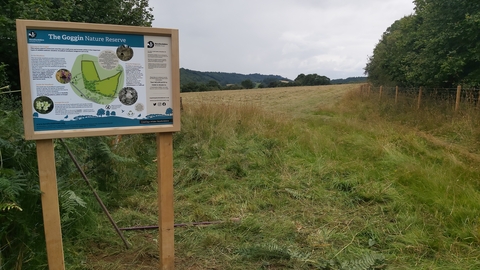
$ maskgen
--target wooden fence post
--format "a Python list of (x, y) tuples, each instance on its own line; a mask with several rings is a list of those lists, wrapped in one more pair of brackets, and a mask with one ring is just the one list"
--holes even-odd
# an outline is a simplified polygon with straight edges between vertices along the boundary
[(398, 100), (398, 96), (399, 88), (400, 87), (396, 86), (395, 95), (395, 104), (397, 104)]
[(380, 101), (382, 98), (383, 86), (380, 86), (380, 90), (378, 91), (380, 91), (379, 96)]
[(423, 88), (421, 87), (420, 86), (418, 97), (417, 109), (420, 109), (422, 96), (422, 92)]
[(461, 97), (461, 87), (462, 89), (461, 85), (458, 85), (457, 88), (456, 99), (455, 108), (455, 112), (457, 112), (459, 108)]

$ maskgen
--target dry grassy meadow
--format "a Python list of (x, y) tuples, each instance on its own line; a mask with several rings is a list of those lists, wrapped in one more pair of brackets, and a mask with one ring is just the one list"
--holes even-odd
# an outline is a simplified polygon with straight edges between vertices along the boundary
[(321, 107), (327, 107), (339, 101), (342, 96), (350, 90), (358, 88), (360, 86), (351, 84), (347, 85), (307, 86), (280, 88), (272, 88), (244, 90), (201, 92), (181, 93), (183, 104), (208, 103), (239, 105), (251, 105), (258, 106), (268, 112), (289, 114), (294, 117), (299, 116), (306, 116)]

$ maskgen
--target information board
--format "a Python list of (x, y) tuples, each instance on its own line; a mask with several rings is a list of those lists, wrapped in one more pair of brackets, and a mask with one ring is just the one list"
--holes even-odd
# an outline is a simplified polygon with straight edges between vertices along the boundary
[(17, 20), (17, 34), (20, 56), (22, 95), (26, 139), (41, 139), (140, 133), (171, 132), (180, 130), (179, 91), (178, 31), (171, 29), (75, 23)]

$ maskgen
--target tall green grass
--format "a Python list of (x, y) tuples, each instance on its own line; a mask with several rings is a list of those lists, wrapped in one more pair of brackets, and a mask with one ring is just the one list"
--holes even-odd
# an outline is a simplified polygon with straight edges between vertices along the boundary
[[(479, 241), (480, 177), (473, 154), (452, 146), (448, 134), (439, 131), (449, 129), (444, 122), (434, 133), (429, 127), (443, 123), (429, 124), (425, 121), (438, 121), (436, 117), (415, 116), (392, 106), (378, 103), (378, 99), (365, 97), (354, 91), (333, 107), (318, 107), (311, 115), (289, 119), (256, 106), (212, 103), (184, 104), (185, 109), (182, 115), (182, 131), (174, 135), (175, 204), (175, 222), (182, 223), (209, 221), (225, 221), (212, 226), (191, 226), (175, 229), (176, 269), (479, 269)], [(156, 231), (139, 231), (125, 233), (133, 248), (124, 250), (106, 222), (99, 219), (99, 226), (82, 240), (82, 247), (71, 247), (77, 254), (76, 269), (157, 269)], [(114, 216), (121, 226), (152, 225), (156, 223), (156, 197), (154, 175), (146, 173), (143, 184), (122, 193), (121, 200), (117, 198)], [(153, 137), (131, 136), (129, 143), (119, 145), (117, 150), (128, 154), (130, 149), (150, 149), (154, 147)], [(145, 150), (141, 170), (155, 172), (154, 152)], [(465, 127), (458, 126), (457, 130), (468, 130), (468, 120)], [(441, 144), (445, 139), (451, 144)]]

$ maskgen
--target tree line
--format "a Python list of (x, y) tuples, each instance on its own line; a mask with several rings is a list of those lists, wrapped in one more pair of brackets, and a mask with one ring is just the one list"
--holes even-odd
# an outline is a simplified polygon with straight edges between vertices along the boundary
[(244, 89), (263, 88), (288, 87), (299, 86), (329, 85), (332, 81), (328, 77), (315, 74), (308, 74), (306, 75), (302, 73), (298, 75), (296, 79), (292, 81), (284, 78), (280, 78), (272, 76), (268, 76), (264, 78), (260, 81), (253, 81), (250, 79), (246, 79), (238, 83), (228, 83), (223, 85), (215, 80), (211, 80), (206, 83), (189, 82), (181, 84), (181, 92), (200, 92), (207, 91), (230, 90)]
[(478, 1), (466, 0), (414, 0), (415, 12), (396, 21), (384, 32), (380, 40), (374, 49), (373, 54), (369, 59), (365, 68), (365, 73), (371, 82), (377, 85), (397, 85), (403, 87), (416, 87), (420, 86), (449, 88), (461, 84), (471, 87), (480, 87), (480, 5)]
[(252, 74), (244, 74), (224, 72), (219, 72), (199, 71), (182, 68), (180, 70), (180, 81), (181, 85), (193, 82), (198, 83), (206, 84), (212, 80), (217, 82), (221, 85), (232, 84), (241, 84), (241, 82), (246, 80), (250, 80), (254, 82), (261, 82), (265, 80), (290, 80), (286, 78), (278, 75), (265, 75), (256, 73)]

